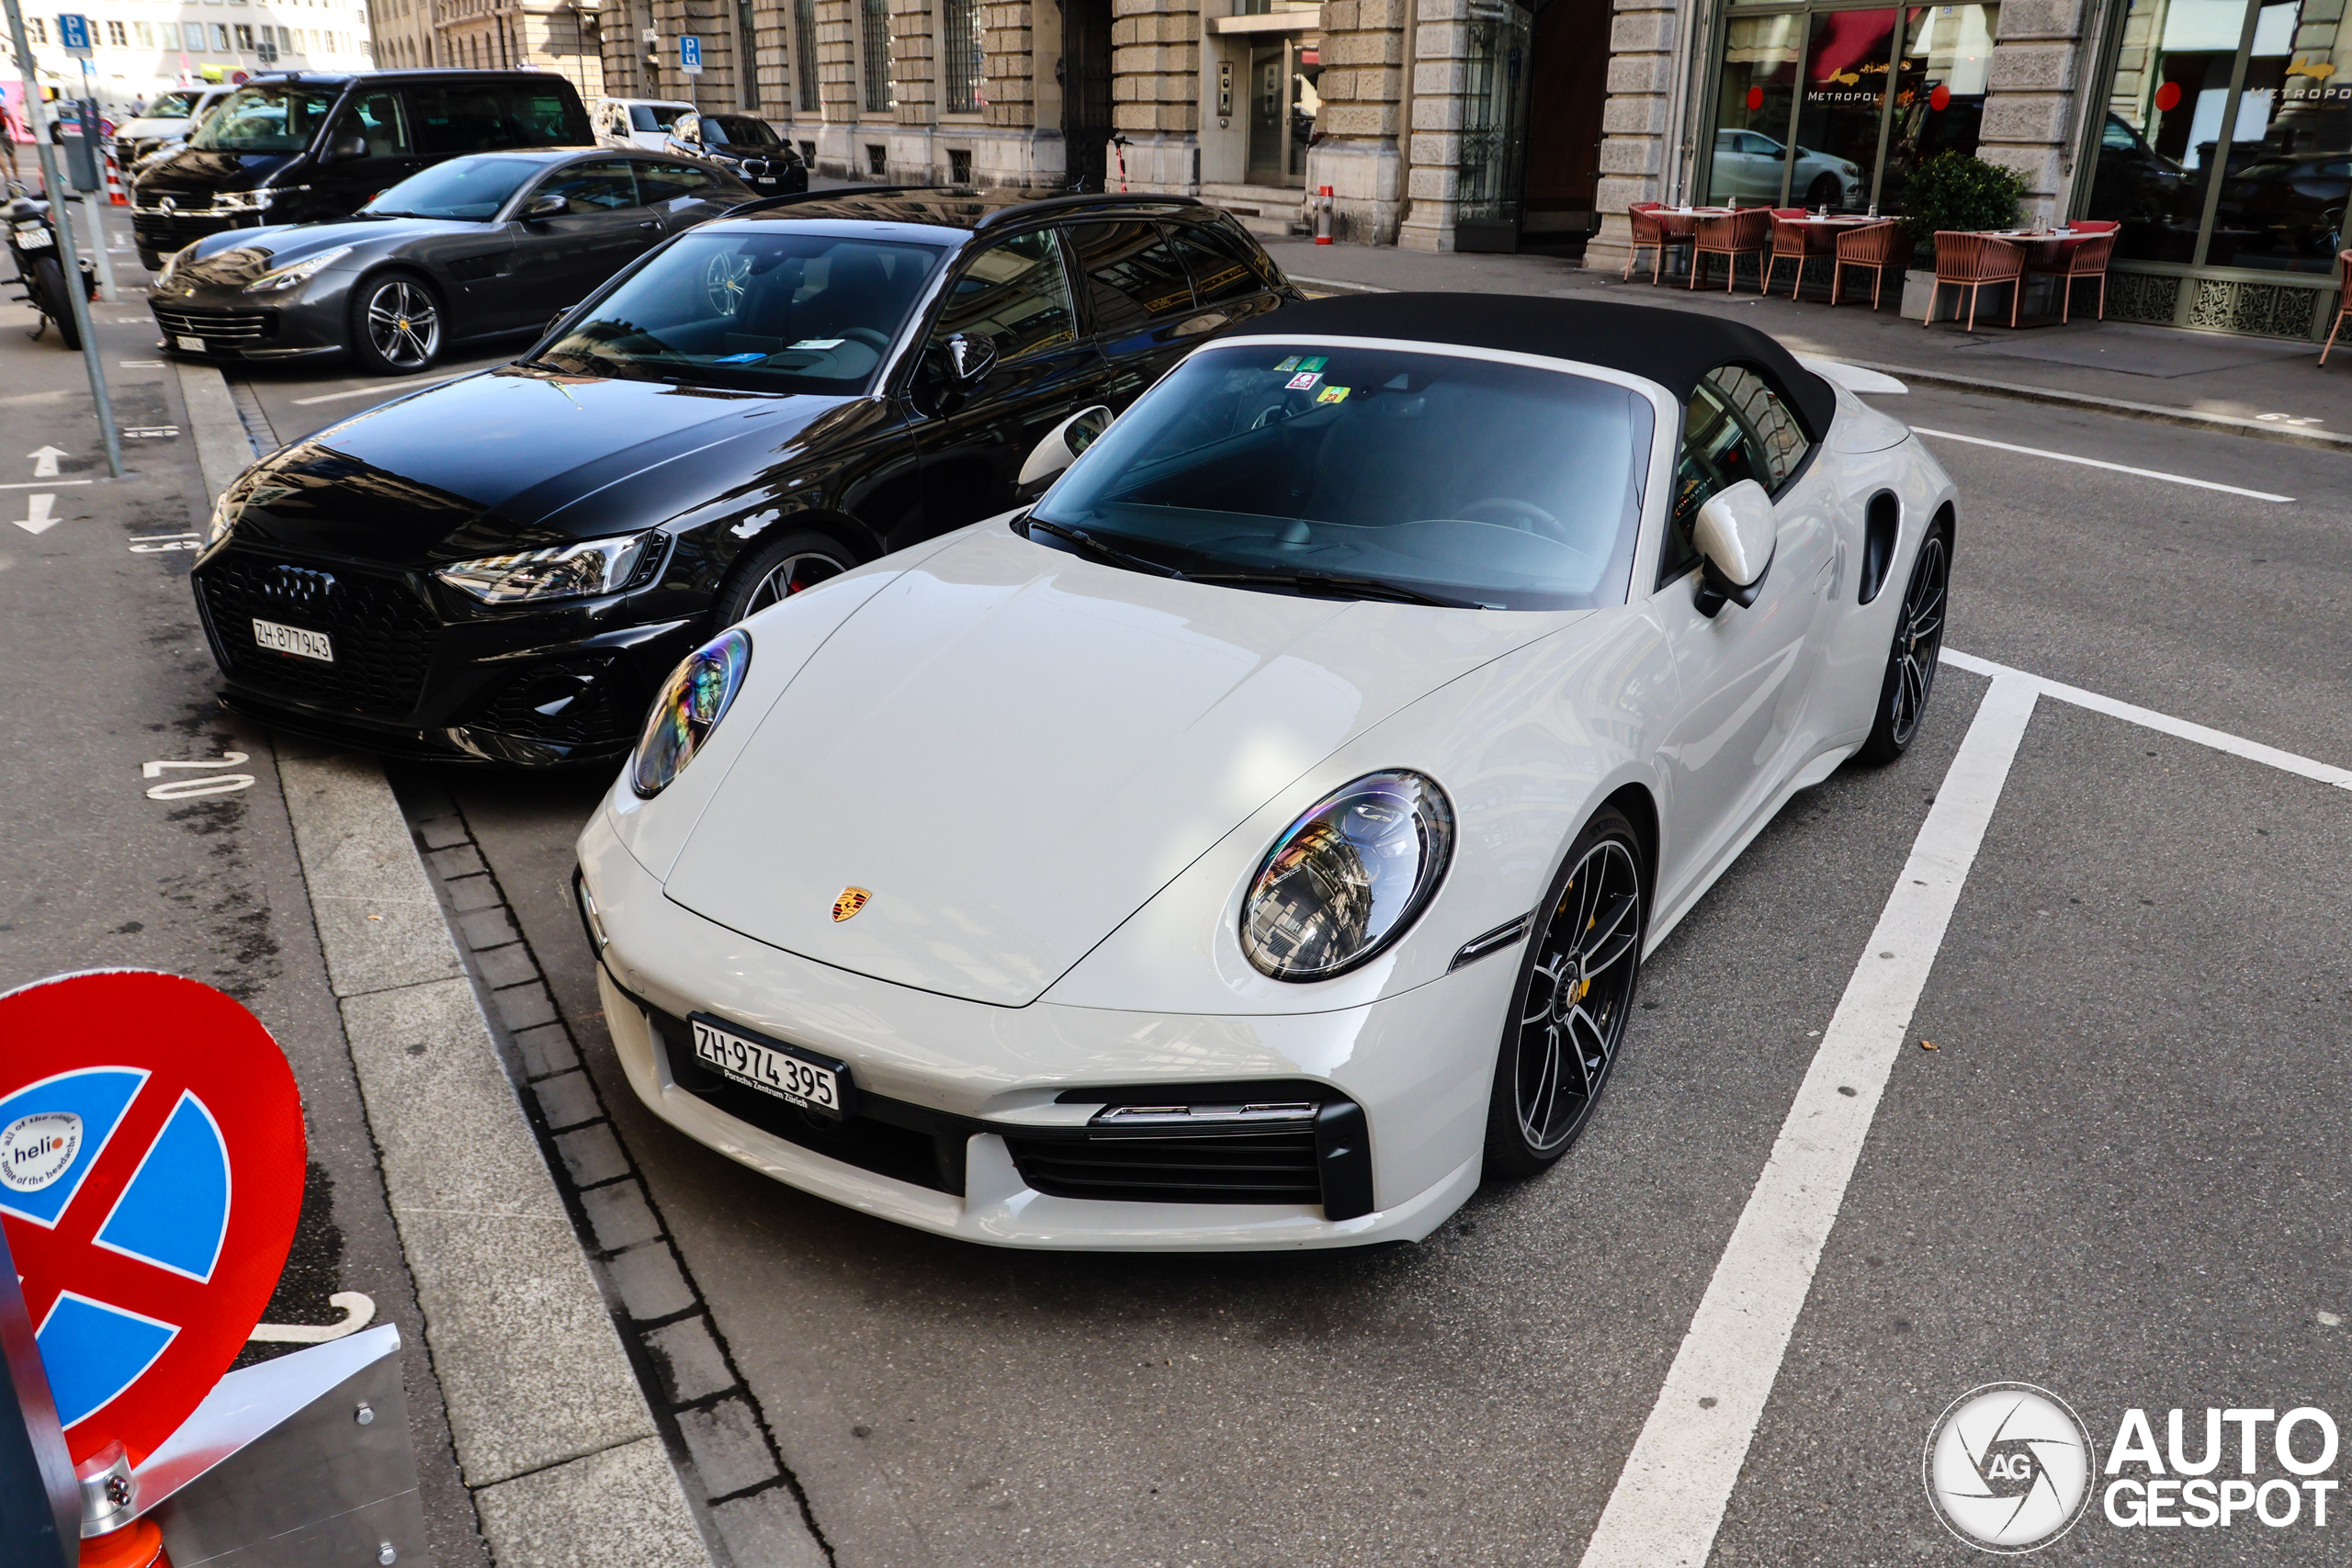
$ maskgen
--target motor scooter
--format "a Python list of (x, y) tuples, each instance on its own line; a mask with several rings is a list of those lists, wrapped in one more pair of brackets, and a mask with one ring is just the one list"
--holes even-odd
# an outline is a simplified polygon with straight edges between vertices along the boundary
[[(51, 202), (21, 194), (8, 202), (6, 214), (8, 250), (16, 267), (16, 280), (24, 291), (16, 298), (32, 305), (40, 319), (30, 335), (37, 341), (47, 325), (54, 321), (64, 348), (78, 353), (82, 345), (66, 288)], [(96, 299), (98, 287), (93, 259), (87, 256), (77, 256), (85, 299)]]

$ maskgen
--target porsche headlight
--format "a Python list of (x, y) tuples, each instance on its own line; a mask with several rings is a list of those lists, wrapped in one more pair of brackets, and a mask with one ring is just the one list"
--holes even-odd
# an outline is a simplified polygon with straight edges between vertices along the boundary
[(1394, 771), (1365, 775), (1325, 797), (1293, 824), (1272, 846), (1252, 881), (1242, 913), (1241, 943), (1253, 966), (1272, 979), (1299, 982), (1329, 978), (1366, 962), (1408, 929), (1441, 882), (1451, 858), (1454, 831), (1451, 803), (1434, 781), (1415, 772)]
[(697, 752), (727, 712), (741, 687), (752, 654), (750, 635), (739, 627), (730, 629), (688, 657), (671, 676), (649, 716), (630, 766), (631, 785), (639, 795), (649, 799), (667, 787)]
[(656, 530), (639, 534), (464, 561), (440, 570), (435, 574), (441, 581), (484, 603), (492, 604), (598, 594), (618, 591), (631, 581), (661, 536)]
[(265, 273), (244, 287), (243, 293), (266, 293), (282, 291), (300, 285), (350, 254), (354, 247), (345, 245), (333, 248), (300, 261)]
[(192, 261), (197, 243), (193, 243), (171, 254), (156, 279), (156, 287), (160, 288), (170, 285), (175, 278), (179, 266), (185, 262)]

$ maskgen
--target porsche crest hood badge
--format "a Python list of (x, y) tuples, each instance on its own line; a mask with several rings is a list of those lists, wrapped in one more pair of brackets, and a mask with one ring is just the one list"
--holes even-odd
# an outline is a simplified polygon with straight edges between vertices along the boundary
[(832, 905), (831, 917), (836, 923), (847, 920), (855, 915), (865, 906), (871, 896), (869, 889), (854, 886), (844, 888)]

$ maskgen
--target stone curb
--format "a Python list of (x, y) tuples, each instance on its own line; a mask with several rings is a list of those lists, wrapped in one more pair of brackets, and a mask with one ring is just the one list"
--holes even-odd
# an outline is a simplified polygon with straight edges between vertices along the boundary
[[(308, 896), (403, 1252), (416, 1286), (426, 1346), (444, 1394), (459, 1471), (499, 1568), (562, 1568), (613, 1561), (615, 1509), (624, 1517), (631, 1568), (709, 1568), (711, 1557), (525, 1112), (395, 795), (373, 757), (297, 753), (281, 745), (277, 766)], [(207, 488), (215, 494), (250, 461), (251, 446), (226, 383), (215, 368), (178, 366)]]
[[(2352, 435), (2240, 417), (1976, 378), (1895, 364), (1852, 359), (1840, 361), (1925, 385), (2172, 424), (2301, 446), (2352, 452)], [(1386, 287), (1291, 275), (1291, 281), (1302, 287), (1339, 293), (1396, 293)]]

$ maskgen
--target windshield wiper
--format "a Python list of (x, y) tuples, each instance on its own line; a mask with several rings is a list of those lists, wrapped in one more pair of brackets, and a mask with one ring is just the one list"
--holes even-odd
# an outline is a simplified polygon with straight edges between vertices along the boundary
[(1190, 574), (1189, 581), (1206, 583), (1254, 584), (1290, 587), (1303, 594), (1319, 594), (1387, 600), (1442, 607), (1463, 608), (1490, 608), (1482, 603), (1442, 597), (1407, 585), (1374, 578), (1306, 570), (1297, 572), (1240, 571)]
[(1024, 537), (1036, 530), (1043, 530), (1074, 544), (1101, 560), (1178, 580), (1186, 580), (1186, 574), (1175, 568), (1125, 552), (1104, 543), (1083, 530), (1070, 528), (1032, 516), (1022, 520), (1021, 530)]

